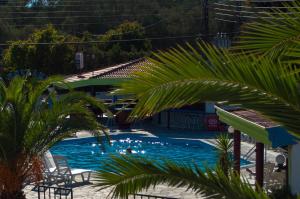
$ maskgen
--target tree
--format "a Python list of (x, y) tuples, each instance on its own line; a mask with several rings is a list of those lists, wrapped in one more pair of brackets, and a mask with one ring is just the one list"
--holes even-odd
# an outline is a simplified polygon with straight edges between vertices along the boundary
[(232, 156), (231, 153), (232, 153), (233, 141), (230, 139), (229, 138), (227, 134), (222, 134), (218, 136), (216, 140), (216, 146), (218, 154), (218, 164), (217, 164), (227, 177), (229, 174), (233, 164)]
[[(148, 55), (151, 49), (151, 42), (146, 37), (144, 28), (139, 23), (135, 22), (128, 22), (128, 21), (121, 24), (115, 28), (110, 30), (104, 35), (99, 38), (103, 43), (100, 48), (104, 51), (103, 58), (107, 64), (119, 63), (139, 58), (143, 57), (146, 55)], [(134, 41), (130, 41), (126, 42), (126, 40), (136, 40)]]
[[(132, 79), (122, 84), (118, 92), (134, 94), (138, 102), (131, 115), (143, 118), (168, 108), (177, 108), (200, 101), (215, 101), (223, 104), (238, 105), (247, 109), (256, 110), (266, 117), (283, 126), (296, 136), (300, 137), (300, 96), (299, 83), (300, 79), (298, 66), (300, 54), (300, 25), (299, 21), (300, 3), (293, 3), (285, 12), (277, 10), (270, 14), (272, 20), (262, 20), (248, 25), (246, 34), (241, 39), (241, 46), (235, 47), (234, 51), (223, 49), (218, 49), (208, 44), (198, 43), (195, 48), (190, 45), (185, 48), (180, 46), (165, 52), (154, 53), (154, 59), (150, 59), (152, 63), (144, 66), (141, 71), (132, 75)], [(256, 193), (231, 173), (227, 181), (222, 178), (225, 174), (219, 171), (206, 170), (206, 175), (198, 169), (185, 166), (178, 166), (168, 163), (155, 163), (125, 158), (114, 158), (110, 165), (111, 169), (99, 171), (99, 186), (114, 186), (113, 193), (115, 197), (123, 197), (161, 183), (165, 183), (175, 186), (186, 186), (198, 193), (202, 193), (211, 198), (267, 198), (266, 194), (260, 192)]]
[(61, 74), (70, 73), (75, 71), (74, 57), (75, 57), (76, 50), (74, 46), (66, 44), (64, 42), (77, 40), (70, 36), (66, 36), (60, 33), (50, 25), (44, 29), (38, 30), (33, 33), (27, 40), (21, 40), (12, 42), (10, 46), (4, 53), (3, 63), (7, 67), (12, 67), (16, 69), (35, 69), (43, 72), (49, 75), (56, 74)]
[(25, 197), (22, 191), (23, 185), (27, 182), (37, 181), (41, 179), (41, 166), (39, 157), (54, 144), (70, 134), (71, 133), (81, 129), (88, 129), (93, 131), (96, 136), (102, 134), (103, 127), (97, 122), (92, 112), (86, 106), (87, 103), (100, 108), (105, 111), (104, 105), (93, 98), (81, 92), (70, 92), (66, 94), (58, 96), (55, 92), (47, 89), (52, 85), (61, 82), (60, 78), (53, 77), (39, 82), (33, 83), (25, 78), (16, 77), (6, 86), (4, 82), (0, 81), (0, 164), (0, 199), (20, 199)]

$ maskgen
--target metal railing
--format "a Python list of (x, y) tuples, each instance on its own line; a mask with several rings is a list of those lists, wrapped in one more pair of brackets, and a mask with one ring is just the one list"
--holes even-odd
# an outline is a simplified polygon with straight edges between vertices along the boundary
[(57, 199), (73, 199), (73, 192), (72, 188), (71, 188), (53, 187), (40, 185), (40, 186), (37, 187), (38, 195), (38, 199), (52, 199), (50, 198)]
[(255, 144), (244, 156), (242, 156), (243, 159), (248, 160), (249, 160), (249, 159), (255, 152), (256, 148)]
[(145, 199), (143, 198), (150, 199), (177, 199), (179, 198), (169, 197), (157, 196), (153, 195), (141, 194), (134, 194), (133, 197), (135, 199)]

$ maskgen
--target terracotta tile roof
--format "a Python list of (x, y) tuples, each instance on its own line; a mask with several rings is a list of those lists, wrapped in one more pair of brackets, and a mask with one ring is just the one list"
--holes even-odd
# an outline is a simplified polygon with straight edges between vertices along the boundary
[(142, 71), (141, 67), (146, 64), (147, 64), (151, 63), (145, 59), (140, 59), (123, 65), (101, 74), (93, 78), (103, 79), (108, 78), (128, 78), (134, 72)]
[(264, 117), (264, 116), (257, 112), (252, 110), (238, 109), (240, 110), (233, 110), (228, 112), (232, 112), (231, 113), (238, 116), (249, 121), (259, 125), (265, 128), (268, 128), (277, 126), (279, 125)]
[(79, 74), (72, 75), (65, 78), (66, 83), (67, 82), (73, 82), (77, 81), (90, 79), (95, 78), (128, 78), (131, 73), (135, 71), (139, 71), (142, 65), (148, 62), (146, 59), (142, 58), (125, 63), (109, 67), (103, 69), (103, 68), (96, 70)]

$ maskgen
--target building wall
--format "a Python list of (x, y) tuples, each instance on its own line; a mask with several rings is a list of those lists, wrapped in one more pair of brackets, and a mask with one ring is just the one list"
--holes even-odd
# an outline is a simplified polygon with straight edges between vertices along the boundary
[(164, 111), (159, 114), (155, 115), (153, 118), (153, 122), (163, 127), (168, 127), (168, 111), (170, 116), (169, 121), (169, 127), (172, 128), (184, 129), (195, 130), (203, 130), (204, 128), (204, 112), (199, 111), (183, 110), (171, 110), (167, 111)]
[(300, 194), (300, 145), (298, 142), (298, 144), (290, 146), (289, 147), (289, 182), (291, 190), (293, 194)]

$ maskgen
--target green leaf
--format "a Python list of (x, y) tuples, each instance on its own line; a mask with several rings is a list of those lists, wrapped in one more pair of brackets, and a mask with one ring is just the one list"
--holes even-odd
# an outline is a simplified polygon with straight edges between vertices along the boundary
[(230, 172), (228, 178), (222, 171), (218, 169), (214, 171), (208, 168), (203, 171), (196, 165), (187, 165), (165, 161), (148, 160), (140, 157), (122, 156), (120, 157), (112, 156), (110, 161), (107, 161), (105, 165), (97, 173), (95, 186), (104, 189), (108, 187), (112, 188), (111, 194), (113, 198), (127, 198), (128, 195), (147, 190), (161, 184), (165, 184), (172, 187), (184, 187), (208, 198), (220, 198), (259, 199), (268, 198), (266, 194), (259, 190), (257, 193), (245, 180), (241, 180), (240, 177)]
[(193, 48), (189, 44), (187, 48), (179, 47), (168, 51), (155, 54), (156, 59), (148, 59), (152, 62), (142, 67), (142, 72), (138, 72), (132, 75), (132, 79), (122, 84), (120, 89), (115, 92), (123, 94), (128, 93), (133, 94), (137, 97), (138, 102), (132, 113), (132, 118), (138, 117), (141, 118), (152, 115), (165, 109), (174, 108), (179, 108), (185, 105), (193, 104), (198, 102), (211, 101), (220, 102), (227, 104), (238, 105), (242, 107), (255, 110), (274, 121), (282, 125), (296, 135), (300, 135), (300, 105), (299, 78), (296, 74), (292, 73), (293, 67), (266, 57), (259, 59), (255, 57), (246, 55), (235, 55), (226, 50), (221, 50), (206, 44), (198, 44), (197, 48)]

